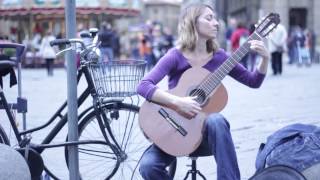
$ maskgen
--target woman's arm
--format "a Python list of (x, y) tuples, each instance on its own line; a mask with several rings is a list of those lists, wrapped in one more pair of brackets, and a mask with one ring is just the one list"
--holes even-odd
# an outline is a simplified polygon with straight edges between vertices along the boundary
[(139, 83), (137, 88), (137, 92), (146, 99), (150, 101), (152, 100), (152, 97), (155, 91), (158, 89), (157, 84), (167, 75), (173, 70), (176, 68), (176, 64), (174, 54), (170, 51), (162, 57), (151, 71), (147, 73), (143, 79)]
[(140, 95), (144, 97), (148, 100), (160, 105), (170, 108), (174, 110), (183, 116), (187, 118), (191, 118), (195, 116), (201, 110), (200, 106), (194, 99), (194, 97), (182, 97), (176, 96), (172, 94), (157, 87), (156, 84), (164, 78), (171, 71), (175, 71), (177, 66), (177, 62), (171, 57), (175, 55), (166, 54), (157, 64), (143, 79), (138, 86), (137, 91)]
[(259, 88), (261, 85), (264, 79), (267, 72), (268, 66), (269, 57), (269, 53), (264, 45), (265, 44), (261, 41), (256, 40), (252, 40), (248, 42), (251, 43), (250, 49), (251, 49), (256, 52), (262, 57), (262, 60), (259, 64), (254, 72), (249, 71), (240, 64), (236, 65), (236, 67), (228, 74), (232, 77), (243, 84), (244, 84), (252, 88)]
[(265, 45), (263, 41), (253, 40), (249, 41), (250, 45), (251, 44), (250, 48), (254, 51), (258, 53), (262, 58), (262, 61), (260, 63), (257, 67), (258, 72), (262, 73), (260, 74), (265, 74), (267, 73), (269, 58), (270, 60), (270, 54)]
[(180, 114), (181, 115), (189, 119), (190, 119), (200, 112), (201, 110), (200, 104), (195, 101), (195, 97), (188, 97), (190, 96), (185, 97), (181, 97), (173, 95), (167, 92), (160, 89), (157, 89), (154, 93), (151, 99), (151, 101), (156, 102), (156, 103), (174, 110)]

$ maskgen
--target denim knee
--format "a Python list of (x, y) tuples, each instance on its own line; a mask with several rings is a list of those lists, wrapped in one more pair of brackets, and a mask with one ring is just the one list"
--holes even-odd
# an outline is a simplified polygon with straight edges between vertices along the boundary
[(208, 127), (214, 127), (214, 128), (219, 130), (220, 129), (225, 129), (225, 128), (229, 130), (230, 128), (229, 122), (220, 114), (218, 113), (213, 113), (208, 116), (207, 122), (206, 122)]
[(143, 178), (144, 177), (149, 177), (152, 173), (153, 168), (150, 168), (154, 166), (154, 164), (153, 160), (152, 160), (148, 158), (142, 158), (141, 163), (140, 161), (139, 171)]

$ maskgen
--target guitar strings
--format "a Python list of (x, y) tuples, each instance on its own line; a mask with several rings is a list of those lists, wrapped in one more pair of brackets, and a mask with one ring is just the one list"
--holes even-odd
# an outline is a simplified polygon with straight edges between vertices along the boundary
[[(238, 63), (234, 58), (232, 55), (230, 58), (230, 61), (225, 61), (225, 63), (219, 67), (216, 71), (212, 76), (208, 76), (198, 87), (199, 87), (199, 90), (194, 92), (194, 94), (198, 94), (200, 90), (201, 91), (203, 90), (207, 93), (209, 93), (213, 87), (213, 89), (218, 85), (219, 85), (224, 76), (223, 73), (225, 73), (233, 69), (231, 67), (235, 65), (235, 63)], [(237, 53), (236, 51), (235, 54), (236, 56), (239, 51), (240, 57), (239, 56), (237, 57), (240, 58), (247, 53), (242, 51), (244, 50), (247, 51), (247, 49), (239, 48)], [(247, 41), (251, 40), (253, 36), (252, 37), (250, 36)], [(208, 83), (209, 85), (208, 87), (205, 83)], [(255, 35), (257, 34), (252, 34)], [(222, 73), (221, 71), (222, 69)], [(243, 54), (240, 54), (241, 53)]]
[[(247, 53), (249, 49), (248, 44), (247, 42), (253, 39), (261, 37), (255, 32), (247, 39), (247, 40), (244, 45), (237, 49), (228, 59), (230, 58), (230, 60), (229, 61), (225, 61), (216, 71), (211, 74), (208, 75), (200, 84), (197, 88), (196, 90), (191, 93), (191, 96), (197, 96), (196, 100), (200, 100), (199, 98), (204, 95), (208, 94), (219, 85), (222, 80), (225, 76), (224, 74), (231, 71), (238, 61), (240, 59)], [(237, 56), (238, 59), (238, 60), (233, 58), (236, 58), (233, 56)], [(239, 52), (240, 56), (238, 56)]]

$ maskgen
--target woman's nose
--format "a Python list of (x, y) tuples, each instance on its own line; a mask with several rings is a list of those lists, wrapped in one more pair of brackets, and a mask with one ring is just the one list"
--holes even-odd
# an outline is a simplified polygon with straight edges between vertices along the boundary
[(217, 20), (215, 20), (214, 23), (215, 26), (219, 26), (219, 21)]

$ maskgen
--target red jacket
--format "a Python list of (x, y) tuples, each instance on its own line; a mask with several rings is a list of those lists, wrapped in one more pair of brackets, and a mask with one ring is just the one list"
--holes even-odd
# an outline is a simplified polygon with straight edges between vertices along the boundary
[(243, 34), (245, 34), (249, 35), (249, 31), (247, 29), (243, 28), (237, 28), (232, 34), (231, 39), (232, 47), (232, 51), (234, 51), (239, 48), (239, 44), (240, 38)]

